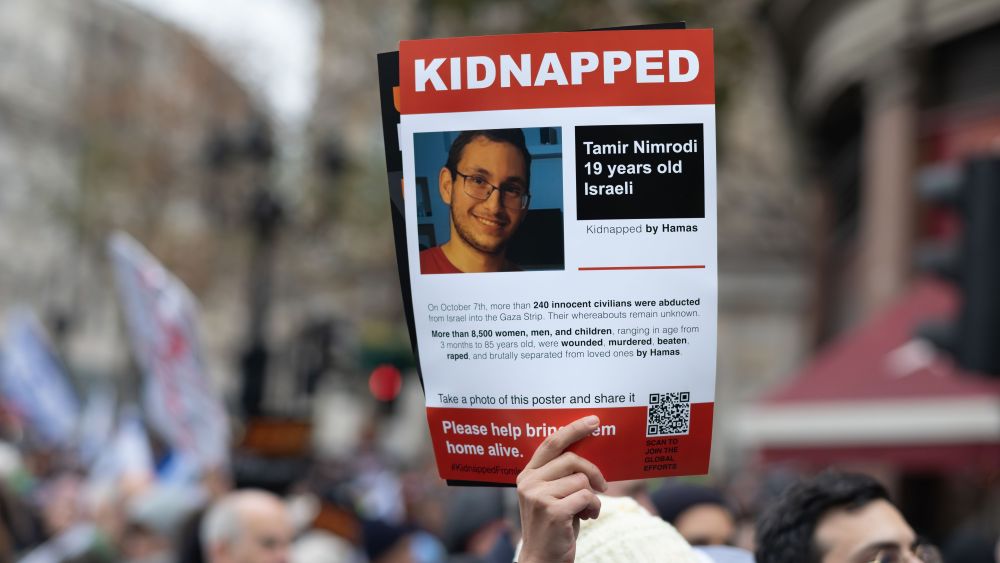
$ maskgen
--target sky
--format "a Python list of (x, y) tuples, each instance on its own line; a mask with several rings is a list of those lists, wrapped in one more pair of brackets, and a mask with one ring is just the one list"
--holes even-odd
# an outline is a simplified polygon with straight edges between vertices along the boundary
[(321, 27), (318, 9), (312, 0), (121, 0), (171, 22), (200, 39), (220, 62), (230, 67), (235, 76), (265, 100), (281, 124), (293, 128), (302, 127), (307, 119), (315, 96), (315, 78)]

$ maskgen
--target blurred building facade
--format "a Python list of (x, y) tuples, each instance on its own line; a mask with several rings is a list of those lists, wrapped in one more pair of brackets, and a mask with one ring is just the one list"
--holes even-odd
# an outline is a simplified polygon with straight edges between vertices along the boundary
[(243, 281), (245, 240), (241, 234), (251, 181), (244, 170), (218, 175), (206, 167), (205, 143), (216, 131), (244, 127), (257, 113), (255, 100), (186, 33), (114, 0), (9, 0), (0, 6), (0, 311), (20, 302), (30, 305), (65, 329), (61, 347), (71, 365), (95, 374), (128, 370), (126, 347), (105, 250), (106, 236), (114, 229), (125, 229), (145, 244), (205, 302), (209, 356), (227, 360), (214, 367), (229, 371), (230, 347), (244, 309), (241, 300)]
[(996, 54), (1000, 48), (1000, 4), (992, 0), (874, 0), (854, 2), (779, 0), (761, 3), (763, 19), (772, 34), (784, 69), (787, 99), (796, 128), (806, 185), (818, 196), (812, 237), (816, 250), (812, 276), (811, 341), (818, 343), (863, 319), (899, 295), (913, 277), (913, 252), (917, 241), (949, 234), (923, 209), (916, 196), (915, 174), (921, 165), (956, 161), (979, 152), (996, 152), (1000, 135), (1000, 68)]
[[(772, 0), (759, 3), (761, 18), (779, 55), (804, 189), (814, 199), (808, 345), (817, 352), (796, 380), (778, 389), (747, 420), (748, 426), (776, 412), (798, 413), (784, 421), (785, 430), (794, 426), (811, 437), (795, 442), (776, 427), (756, 436), (773, 451), (784, 450), (784, 458), (814, 465), (859, 464), (893, 484), (911, 523), (940, 542), (959, 525), (995, 531), (1000, 519), (1000, 488), (990, 476), (1000, 458), (1000, 428), (996, 414), (1000, 399), (1000, 382), (962, 372), (953, 365), (920, 352), (912, 340), (918, 324), (932, 314), (955, 310), (955, 294), (918, 277), (913, 265), (917, 247), (925, 242), (949, 240), (961, 230), (955, 218), (919, 200), (916, 179), (922, 167), (1000, 152), (1000, 5), (996, 0)], [(973, 405), (945, 415), (951, 400)], [(821, 429), (818, 425), (827, 407), (839, 408)], [(909, 407), (920, 407), (909, 425), (901, 413)], [(946, 430), (962, 419), (966, 430)], [(909, 448), (910, 458), (894, 455)], [(919, 427), (911, 439), (899, 439)], [(980, 407), (984, 417), (970, 417)]]

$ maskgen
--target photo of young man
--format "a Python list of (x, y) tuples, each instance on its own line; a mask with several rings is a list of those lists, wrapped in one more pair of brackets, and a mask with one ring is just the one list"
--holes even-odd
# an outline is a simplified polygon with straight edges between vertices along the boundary
[(520, 267), (508, 258), (508, 245), (527, 215), (531, 199), (530, 184), (531, 155), (527, 148), (523, 131), (519, 129), (462, 131), (451, 144), (446, 164), (439, 171), (439, 191), (441, 199), (450, 209), (450, 238), (442, 244), (420, 252), (420, 273), (427, 274), (521, 271)]

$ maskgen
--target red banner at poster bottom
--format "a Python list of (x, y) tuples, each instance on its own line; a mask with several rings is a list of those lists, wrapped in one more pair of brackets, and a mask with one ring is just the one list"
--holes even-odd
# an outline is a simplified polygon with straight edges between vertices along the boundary
[(470, 481), (499, 484), (512, 484), (541, 442), (560, 427), (586, 415), (594, 414), (600, 418), (600, 427), (591, 435), (569, 449), (595, 463), (609, 481), (672, 476), (706, 474), (709, 468), (714, 403), (695, 403), (691, 405), (689, 433), (684, 435), (646, 436), (647, 407), (540, 409), (484, 409), (427, 407), (427, 416), (440, 477), (450, 481)]

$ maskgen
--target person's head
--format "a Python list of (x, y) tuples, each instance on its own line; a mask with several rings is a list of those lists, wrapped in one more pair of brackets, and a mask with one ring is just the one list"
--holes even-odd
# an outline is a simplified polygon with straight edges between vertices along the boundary
[(206, 499), (204, 494), (199, 488), (177, 485), (156, 484), (128, 499), (125, 506), (125, 519), (121, 537), (120, 552), (127, 561), (145, 561), (172, 560), (176, 557), (175, 545), (179, 532), (189, 516), (202, 508)]
[(80, 499), (84, 488), (83, 478), (77, 473), (73, 471), (62, 471), (44, 483), (37, 493), (43, 525), (47, 533), (53, 536), (59, 535), (72, 527), (79, 522), (84, 515)]
[(672, 483), (657, 489), (652, 495), (652, 501), (658, 514), (665, 520), (671, 523), (688, 542), (695, 546), (726, 545), (731, 543), (735, 530), (735, 519), (732, 511), (721, 494), (713, 489), (698, 485), (683, 483)]
[(918, 547), (915, 533), (890, 501), (886, 489), (872, 478), (861, 474), (827, 471), (814, 478), (794, 484), (766, 509), (758, 522), (756, 559), (758, 563), (852, 563), (889, 562), (912, 563), (931, 560), (918, 558), (914, 553), (924, 551)]
[(576, 563), (610, 563), (626, 561), (635, 562), (663, 561), (673, 563), (694, 563), (699, 560), (693, 550), (675, 529), (661, 519), (649, 513), (630, 497), (609, 497), (601, 495), (601, 512), (598, 518), (581, 521), (576, 550)]
[(642, 507), (652, 514), (657, 515), (657, 510), (651, 498), (647, 484), (647, 480), (643, 479), (638, 479), (634, 480), (625, 480), (608, 483), (608, 487), (604, 494), (613, 497), (629, 497), (633, 499)]
[(446, 551), (439, 541), (428, 533), (420, 530), (408, 524), (395, 524), (379, 520), (369, 520), (362, 524), (363, 547), (369, 563), (411, 563), (415, 561), (442, 561), (446, 559)]
[(283, 501), (273, 494), (259, 490), (243, 490), (228, 494), (211, 505), (201, 523), (201, 541), (204, 548), (206, 560), (211, 563), (287, 563), (289, 556), (289, 548), (292, 541), (293, 529), (290, 515)]
[(449, 492), (446, 508), (444, 527), (442, 537), (445, 546), (449, 553), (458, 554), (466, 553), (482, 556), (489, 552), (507, 528), (504, 516), (504, 492), (501, 488), (485, 487), (462, 487)]
[(531, 156), (527, 149), (523, 132), (519, 129), (463, 131), (451, 145), (447, 161), (439, 174), (439, 188), (442, 199), (451, 208), (451, 241), (472, 252), (488, 255), (503, 255), (509, 242), (526, 215), (530, 194), (530, 172)]

